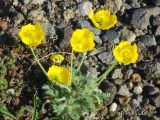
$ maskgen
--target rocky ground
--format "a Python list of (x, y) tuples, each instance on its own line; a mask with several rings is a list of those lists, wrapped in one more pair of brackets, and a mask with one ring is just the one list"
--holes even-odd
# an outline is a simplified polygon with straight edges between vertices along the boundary
[[(108, 109), (114, 112), (114, 114), (106, 113), (103, 118), (107, 120), (121, 119), (126, 120), (160, 120), (160, 0), (0, 0), (0, 84), (0, 106), (6, 106), (13, 114), (17, 114), (20, 120), (31, 120), (31, 109), (33, 109), (33, 98), (36, 89), (38, 92), (40, 97), (42, 96), (41, 91), (41, 85), (46, 82), (38, 66), (34, 64), (34, 60), (29, 50), (20, 40), (17, 34), (21, 26), (30, 22), (39, 21), (43, 26), (46, 34), (46, 38), (43, 44), (36, 49), (37, 55), (38, 53), (40, 58), (53, 52), (70, 52), (70, 45), (69, 41), (74, 30), (78, 28), (88, 28), (95, 33), (95, 38), (96, 48), (90, 53), (91, 57), (86, 60), (84, 67), (87, 68), (87, 71), (97, 75), (101, 74), (114, 59), (112, 52), (113, 47), (122, 40), (129, 40), (138, 44), (140, 58), (136, 64), (126, 66), (119, 64), (111, 74), (107, 78), (101, 86), (101, 89), (107, 92), (111, 93), (111, 98), (105, 103)], [(87, 16), (92, 9), (109, 9), (111, 12), (116, 14), (118, 18), (118, 24), (110, 30), (104, 31), (95, 28)], [(42, 113), (42, 120), (47, 119), (50, 115), (46, 108)], [(51, 62), (47, 59), (42, 60), (43, 64), (47, 69)], [(6, 120), (5, 116), (0, 116), (0, 119)]]

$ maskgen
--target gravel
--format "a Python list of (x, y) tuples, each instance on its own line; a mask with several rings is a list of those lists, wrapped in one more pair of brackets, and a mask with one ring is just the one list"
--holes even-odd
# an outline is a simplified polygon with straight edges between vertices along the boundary
[(159, 14), (160, 8), (158, 7), (153, 7), (149, 8), (140, 8), (133, 10), (133, 11), (130, 21), (130, 25), (135, 28), (139, 29), (143, 29), (141, 30), (146, 29), (147, 29), (147, 26), (150, 25), (150, 18), (151, 16), (155, 16)]
[(131, 92), (130, 94), (129, 90), (125, 84), (121, 86), (117, 94), (121, 95), (122, 96), (130, 97), (131, 96)]
[(98, 55), (98, 59), (104, 64), (111, 64), (112, 63), (114, 59), (113, 55), (111, 51), (105, 51), (107, 52), (103, 52)]

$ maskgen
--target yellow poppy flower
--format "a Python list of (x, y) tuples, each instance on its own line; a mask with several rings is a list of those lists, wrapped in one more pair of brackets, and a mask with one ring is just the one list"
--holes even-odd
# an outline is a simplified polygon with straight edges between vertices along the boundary
[(79, 29), (75, 30), (73, 34), (72, 35), (70, 42), (71, 42), (72, 49), (77, 52), (86, 52), (94, 49), (95, 45), (94, 40), (94, 35), (89, 29), (85, 28), (81, 29)]
[(48, 76), (53, 83), (57, 84), (66, 85), (70, 85), (71, 83), (71, 75), (70, 70), (64, 67), (56, 66), (57, 65), (52, 65), (49, 69), (47, 73)]
[(58, 54), (54, 54), (50, 56), (50, 60), (53, 62), (60, 63), (64, 60), (64, 57), (62, 55)]
[(115, 15), (110, 15), (110, 11), (108, 10), (102, 10), (98, 11), (95, 13), (94, 14), (94, 10), (90, 12), (89, 17), (92, 21), (94, 25), (98, 28), (103, 30), (107, 30), (114, 26), (117, 22), (117, 16)]
[(22, 27), (18, 34), (21, 39), (23, 43), (29, 46), (37, 46), (42, 43), (42, 39), (43, 41), (45, 37), (45, 34), (41, 25), (37, 22), (35, 25), (29, 24), (26, 25)]
[(135, 63), (137, 61), (138, 57), (138, 49), (136, 44), (133, 44), (132, 46), (131, 42), (127, 41), (123, 41), (118, 44), (120, 45), (118, 45), (113, 49), (113, 53), (117, 61), (126, 65), (130, 64), (131, 63)]

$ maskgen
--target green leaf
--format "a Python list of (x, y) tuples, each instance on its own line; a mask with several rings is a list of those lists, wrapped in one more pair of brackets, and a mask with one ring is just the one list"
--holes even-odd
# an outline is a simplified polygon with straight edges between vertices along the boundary
[(0, 108), (0, 114), (6, 115), (8, 117), (12, 120), (18, 120), (15, 116), (6, 109), (2, 108)]

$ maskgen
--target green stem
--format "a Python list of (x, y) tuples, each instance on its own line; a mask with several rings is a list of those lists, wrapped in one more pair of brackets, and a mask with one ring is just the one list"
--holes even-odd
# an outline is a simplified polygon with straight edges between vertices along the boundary
[(79, 72), (81, 67), (83, 63), (86, 58), (86, 54), (85, 56), (84, 54), (79, 65), (77, 69), (77, 72)]
[(32, 47), (30, 47), (30, 49), (37, 63), (43, 72), (47, 77), (48, 78), (47, 72), (46, 71), (40, 62), (35, 53)]
[(110, 67), (109, 65), (109, 68), (97, 79), (98, 83), (98, 85), (102, 82), (104, 78), (108, 75), (117, 64), (117, 61), (115, 62), (113, 64), (112, 63)]
[(71, 63), (70, 67), (71, 75), (71, 79), (72, 81), (72, 77), (73, 67), (73, 58), (74, 54), (72, 49), (71, 56)]

